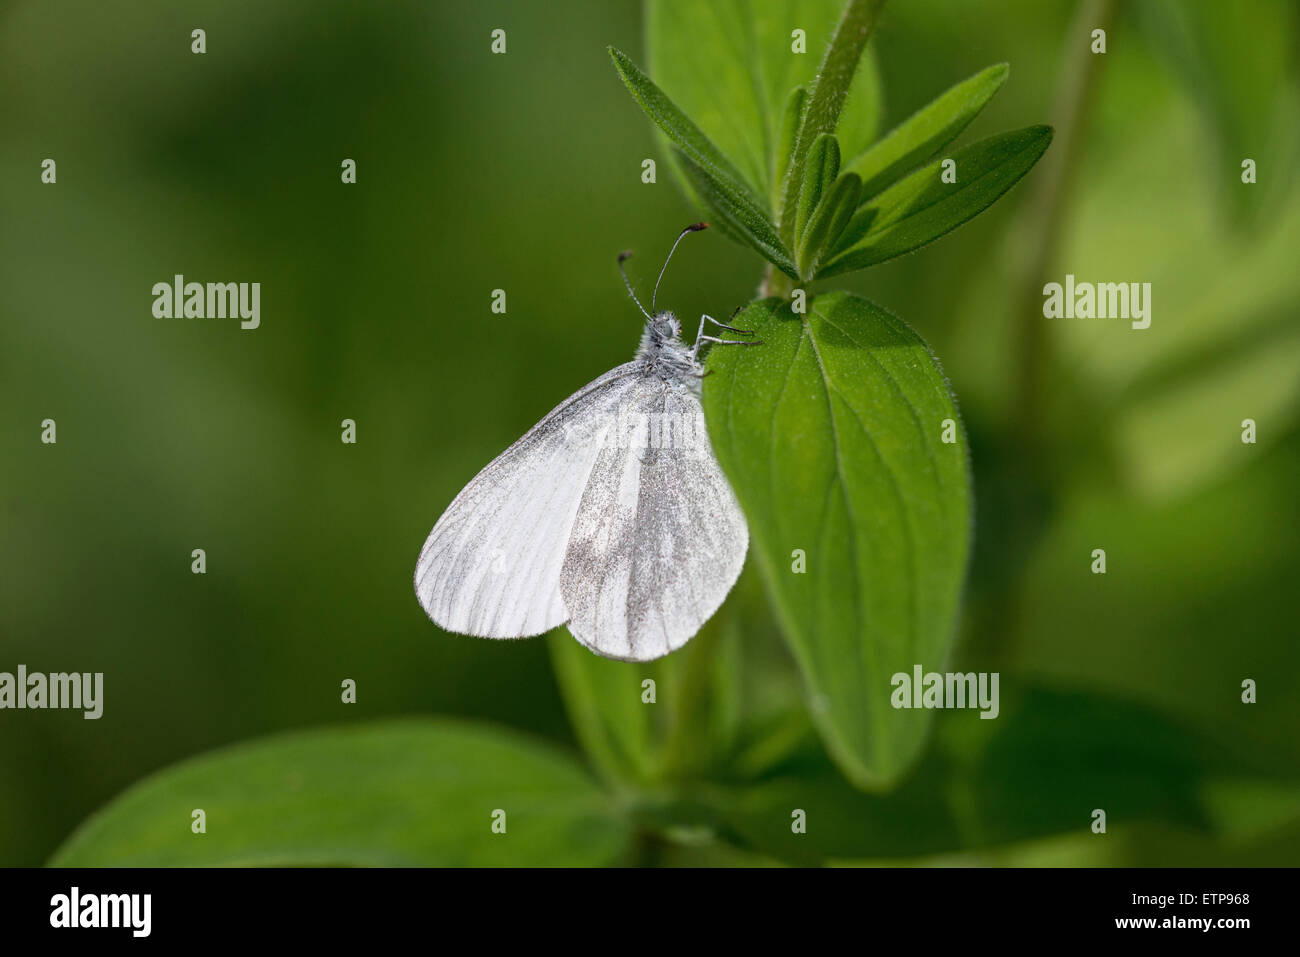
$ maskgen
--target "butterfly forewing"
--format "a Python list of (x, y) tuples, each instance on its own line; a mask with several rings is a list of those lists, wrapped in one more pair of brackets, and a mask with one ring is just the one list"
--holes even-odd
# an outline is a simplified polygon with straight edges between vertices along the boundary
[(559, 588), (565, 551), (584, 490), (620, 407), (643, 380), (640, 365), (630, 363), (613, 369), (559, 405), (518, 441), (484, 468), (460, 493), (436, 523), (421, 552), (415, 574), (416, 593), (429, 618), (446, 630), (485, 637), (512, 638), (541, 634), (569, 618)]

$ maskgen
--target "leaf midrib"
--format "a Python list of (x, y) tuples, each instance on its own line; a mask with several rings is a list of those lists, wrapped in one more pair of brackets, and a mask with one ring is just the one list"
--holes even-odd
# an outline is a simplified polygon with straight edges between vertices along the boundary
[[(976, 186), (1022, 155), (1029, 143), (1026, 143), (993, 166), (986, 169), (974, 178), (963, 183), (957, 189), (941, 195), (931, 202), (908, 210), (906, 214), (895, 220), (887, 221), (877, 230), (873, 227), (862, 237), (861, 244), (870, 245), (867, 241), (884, 235), (919, 215), (935, 207)], [(937, 169), (937, 164), (929, 164)], [(877, 217), (876, 224), (881, 220)]]
[[(856, 537), (857, 521), (849, 495), (844, 471), (839, 433), (832, 393), (836, 395), (847, 405), (857, 421), (859, 428), (871, 444), (889, 479), (901, 507), (906, 508), (896, 477), (882, 454), (876, 442), (843, 394), (831, 381), (807, 317), (802, 320), (801, 340), (806, 336), (812, 349), (825, 390), (828, 415), (830, 421), (838, 482), (850, 524), (849, 538), (855, 579), (860, 573), (860, 559)], [(883, 734), (884, 718), (881, 706), (886, 698), (872, 695), (868, 699), (876, 704), (872, 731), (881, 765), (887, 766), (888, 762), (885, 758), (890, 752)], [(875, 677), (879, 677), (879, 659), (874, 642), (865, 639), (861, 644), (861, 653), (856, 657), (860, 668), (864, 667), (863, 656), (870, 654), (871, 662), (868, 671)], [(866, 634), (866, 618), (861, 590), (854, 588), (854, 606), (862, 636)], [(914, 569), (914, 544), (908, 522), (909, 568)], [(914, 630), (915, 618), (913, 609), (909, 631)], [(914, 588), (909, 592), (910, 604), (915, 602)], [(812, 314), (826, 318), (813, 307)]]
[[(879, 359), (871, 350), (856, 339), (851, 332), (838, 324), (814, 307), (813, 313), (861, 348), (889, 382), (894, 392), (907, 408), (919, 432), (923, 435), (925, 430), (919, 411), (900, 383), (896, 375), (886, 366)], [(937, 491), (942, 492), (943, 481), (940, 475), (939, 467), (932, 448), (929, 444), (923, 442), (922, 445)], [(852, 405), (845, 400), (851, 409)]]

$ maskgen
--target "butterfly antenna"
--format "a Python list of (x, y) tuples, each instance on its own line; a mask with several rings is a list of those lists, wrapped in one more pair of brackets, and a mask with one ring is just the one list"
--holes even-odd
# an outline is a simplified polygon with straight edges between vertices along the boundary
[(678, 245), (686, 235), (693, 232), (697, 232), (708, 228), (708, 223), (704, 222), (699, 222), (687, 226), (679, 235), (675, 241), (662, 268), (652, 293), (651, 311), (654, 310), (658, 289), (668, 265)]
[(651, 315), (640, 302), (635, 293), (623, 265), (626, 260), (632, 256), (632, 251), (626, 250), (619, 254), (618, 259), (618, 268), (631, 298), (641, 312), (645, 315), (647, 319), (652, 319)]

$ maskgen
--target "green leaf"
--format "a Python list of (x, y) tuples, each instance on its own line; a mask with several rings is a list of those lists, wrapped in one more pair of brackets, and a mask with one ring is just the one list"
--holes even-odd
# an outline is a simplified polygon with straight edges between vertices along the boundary
[(615, 66), (628, 89), (645, 112), (676, 145), (680, 164), (690, 178), (697, 195), (726, 226), (726, 232), (742, 237), (766, 258), (783, 270), (793, 275), (792, 257), (781, 242), (763, 207), (763, 199), (742, 178), (732, 165), (687, 116), (622, 52), (610, 46), (609, 51)]
[(804, 87), (796, 87), (790, 92), (783, 115), (775, 154), (772, 158), (773, 166), (771, 194), (772, 209), (779, 201), (779, 187), (785, 178), (803, 110), (806, 104), (807, 92)]
[(835, 132), (869, 36), (884, 4), (884, 0), (848, 0), (812, 84), (796, 138), (776, 220), (783, 238), (792, 242), (794, 212), (805, 171), (805, 164), (812, 145), (819, 135)]
[[(739, 675), (742, 669), (734, 617), (724, 608), (681, 652), (653, 662), (629, 663), (602, 658), (585, 649), (561, 628), (549, 637), (552, 659), (575, 733), (595, 765), (610, 781), (622, 784), (647, 785), (703, 771), (720, 763), (732, 748), (739, 719)], [(647, 702), (645, 681), (653, 681), (653, 700)]]
[(982, 212), (1023, 177), (1045, 151), (1053, 138), (1051, 126), (1035, 126), (990, 137), (958, 150), (948, 157), (956, 162), (956, 183), (944, 183), (941, 177), (943, 160), (938, 160), (903, 179), (861, 207), (849, 225), (819, 278), (863, 268), (902, 255), (933, 241)]
[(856, 174), (848, 173), (840, 177), (818, 206), (802, 238), (797, 254), (797, 262), (801, 277), (809, 279), (814, 277), (825, 250), (831, 246), (846, 228), (856, 210), (862, 185)]
[[(1254, 420), (1273, 423), (1274, 432), (1256, 440), (1267, 448), (1285, 434), (1285, 428), (1300, 412), (1300, 329), (1291, 308), (1283, 308), (1275, 325), (1258, 328), (1250, 336), (1245, 329), (1229, 347), (1218, 341), (1186, 369), (1155, 380), (1136, 390), (1113, 413), (1113, 450), (1127, 484), (1149, 502), (1174, 499), (1239, 467), (1242, 444), (1240, 418), (1229, 418), (1232, 428), (1205, 429), (1202, 424), (1222, 418), (1224, 409), (1249, 409)], [(1250, 319), (1243, 309), (1239, 318)]]
[(838, 142), (833, 134), (821, 134), (814, 143), (809, 152), (805, 167), (805, 172), (797, 206), (794, 239), (796, 250), (802, 243), (803, 232), (822, 198), (835, 181), (839, 173), (840, 153)]
[[(858, 786), (878, 787), (892, 784), (918, 754), (928, 725), (928, 712), (891, 708), (891, 676), (920, 666), (941, 671), (952, 642), (972, 527), (966, 441), (945, 378), (922, 340), (900, 321), (869, 301), (837, 291), (811, 300), (805, 320), (791, 312), (791, 303), (771, 298), (751, 304), (735, 321), (766, 342), (760, 349), (717, 349), (709, 355), (703, 402), (712, 443), (748, 518), (754, 555), (805, 683), (815, 723), (835, 761)], [(806, 572), (791, 570), (797, 549), (805, 554)], [(953, 445), (940, 441), (946, 420), (952, 420)]]
[[(786, 148), (780, 147), (790, 94), (797, 87), (810, 87), (816, 77), (821, 54), (828, 44), (845, 6), (841, 0), (646, 0), (647, 70), (661, 87), (733, 163), (756, 192), (766, 198), (778, 195), (803, 104), (799, 104)], [(865, 149), (878, 133), (881, 102), (879, 77), (871, 54), (865, 54), (851, 95), (843, 105), (838, 132), (847, 156)], [(805, 30), (807, 53), (792, 53), (792, 30)]]
[(703, 168), (694, 162), (682, 151), (677, 150), (676, 158), (692, 186), (694, 193), (723, 227), (726, 234), (733, 238), (739, 237), (789, 276), (795, 278), (797, 273), (793, 258), (780, 239), (775, 228), (757, 208), (739, 201)]
[[(1211, 738), (1148, 707), (1118, 698), (1045, 686), (1018, 688), (1009, 675), (1002, 675), (999, 717), (985, 721), (976, 710), (939, 711), (932, 745), (911, 775), (892, 794), (872, 795), (853, 790), (815, 750), (803, 748), (753, 782), (700, 788), (693, 808), (680, 809), (679, 817), (694, 813), (696, 822), (744, 848), (803, 865), (855, 859), (910, 858), (987, 848), (1070, 833), (1087, 833), (1092, 808), (1106, 808), (1109, 828), (1119, 833), (1156, 822), (1186, 831), (1228, 833), (1292, 818), (1297, 804), (1296, 771), (1276, 762), (1264, 770), (1251, 766)], [(809, 823), (805, 834), (791, 832), (791, 809), (803, 808)], [(1225, 805), (1240, 813), (1224, 814)]]
[(1294, 177), (1260, 178), (1260, 188), (1240, 188), (1241, 162), (1246, 158), (1255, 159), (1259, 169), (1294, 169), (1298, 160), (1295, 140), (1281, 131), (1282, 120), (1295, 112), (1294, 100), (1288, 98), (1296, 83), (1295, 49), (1300, 20), (1295, 4), (1279, 4), (1270, 0), (1239, 0), (1232, 4), (1178, 2), (1174, 0), (1150, 0), (1134, 7), (1135, 22), (1148, 46), (1170, 64), (1173, 76), (1187, 88), (1188, 102), (1204, 117), (1205, 142), (1197, 157), (1209, 167), (1213, 196), (1229, 205), (1236, 227), (1250, 225), (1254, 217), (1274, 209), (1294, 183)]
[(608, 50), (617, 71), (631, 94), (646, 113), (672, 140), (685, 155), (729, 188), (755, 202), (757, 197), (728, 160), (698, 127), (666, 96), (661, 89), (622, 52), (610, 46)]
[(575, 734), (594, 764), (611, 781), (646, 783), (660, 777), (662, 763), (663, 731), (660, 720), (664, 710), (642, 702), (642, 682), (649, 677), (659, 683), (661, 662), (629, 663), (602, 658), (583, 647), (563, 628), (548, 635), (551, 657)]
[(957, 137), (982, 109), (1003, 84), (1009, 72), (1009, 66), (1005, 63), (992, 66), (952, 87), (845, 165), (845, 171), (855, 172), (863, 179), (863, 199), (870, 198), (902, 176), (930, 158), (942, 147)]
[[(543, 743), (506, 730), (449, 720), (406, 720), (280, 735), (215, 751), (184, 762), (137, 783), (81, 825), (50, 860), (53, 866), (300, 865), (491, 866), (564, 865), (589, 866), (614, 862), (627, 848), (629, 827), (612, 813), (606, 796), (572, 758)], [(191, 833), (192, 810), (206, 811), (206, 834)], [(506, 834), (492, 833), (493, 814), (498, 809), (506, 811)]]

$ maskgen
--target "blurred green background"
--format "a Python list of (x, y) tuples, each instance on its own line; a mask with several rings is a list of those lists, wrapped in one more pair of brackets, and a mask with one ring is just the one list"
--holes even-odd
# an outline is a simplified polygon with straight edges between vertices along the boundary
[[(0, 712), (0, 865), (39, 865), (88, 813), (146, 774), (216, 746), (279, 731), (396, 715), (451, 714), (514, 726), (578, 749), (543, 641), (491, 642), (442, 634), (425, 618), (410, 588), (413, 563), (433, 520), (473, 474), (567, 394), (632, 354), (640, 322), (615, 273), (614, 254), (631, 247), (633, 280), (648, 286), (677, 230), (697, 216), (661, 168), (657, 185), (641, 183), (641, 160), (662, 156), (604, 52), (610, 43), (645, 61), (637, 3), (42, 3), (18, 0), (0, 11), (0, 670), (105, 672), (104, 717), (86, 722), (78, 712)], [(1064, 789), (1070, 755), (1016, 760), (1007, 789), (1036, 802), (1078, 802), (1078, 831), (944, 857), (967, 863), (1297, 863), (1300, 854), (1300, 670), (1295, 604), (1300, 558), (1300, 301), (1296, 5), (1282, 1), (1119, 3), (1072, 141), (1058, 134), (1078, 62), (1080, 4), (1018, 0), (989, 4), (893, 0), (875, 36), (889, 128), (961, 78), (1005, 60), (1012, 77), (962, 141), (1037, 122), (1057, 122), (1058, 138), (1041, 166), (991, 211), (918, 253), (837, 282), (890, 308), (926, 337), (949, 375), (971, 438), (978, 520), (956, 665), (1002, 673), (1003, 698), (1041, 686), (1139, 708), (1236, 757), (1250, 772), (1223, 792), (1223, 817), (1194, 828), (1174, 811), (1096, 840), (1086, 831), (1094, 797)], [(724, 315), (754, 296), (762, 263), (714, 231), (685, 244), (660, 294), (681, 316)], [(178, 272), (197, 281), (260, 281), (262, 328), (242, 332), (234, 321), (154, 319), (150, 287)], [(1081, 280), (1152, 282), (1153, 325), (1041, 318), (1041, 286), (1069, 272)], [(752, 572), (731, 600), (741, 656), (765, 663), (765, 696), (797, 704), (795, 680)], [(934, 848), (924, 809), (893, 827), (879, 857), (926, 860)], [(1136, 724), (1089, 729), (1093, 760), (1113, 763), (1122, 789)], [(488, 54), (493, 28), (508, 30), (508, 55)], [(1052, 701), (1064, 734), (1085, 717)], [(1259, 184), (1240, 184), (1241, 158), (1257, 160)], [(58, 445), (38, 441), (45, 417), (58, 420)], [(190, 574), (191, 549), (207, 550), (208, 574)], [(1095, 547), (1107, 549), (1108, 575), (1088, 572)], [(1259, 681), (1258, 704), (1240, 703), (1242, 679)], [(358, 703), (339, 704), (342, 679), (358, 681)], [(341, 419), (357, 420), (357, 445), (339, 442)], [(358, 184), (340, 184), (342, 159), (356, 159)], [(492, 289), (508, 291), (507, 315), (489, 311)], [(57, 160), (57, 186), (39, 182), (44, 158)], [(1241, 444), (1240, 422), (1257, 420), (1258, 444)], [(207, 54), (189, 52), (193, 28), (207, 30)], [(1177, 798), (1186, 767), (1177, 763), (1164, 781)], [(1046, 181), (1048, 160), (1066, 171), (1059, 191)], [(1041, 250), (1046, 272), (1025, 275)]]

